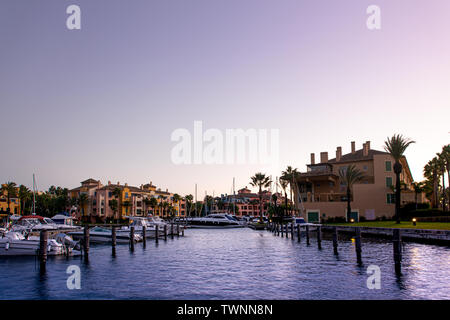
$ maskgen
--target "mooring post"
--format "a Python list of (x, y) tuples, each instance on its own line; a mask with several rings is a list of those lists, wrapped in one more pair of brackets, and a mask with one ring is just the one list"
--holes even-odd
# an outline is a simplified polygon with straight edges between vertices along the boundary
[(135, 237), (135, 228), (136, 227), (132, 226), (130, 228), (130, 250), (133, 251), (134, 251)]
[(361, 231), (360, 227), (355, 227), (355, 245), (357, 257), (358, 262), (361, 262)]
[(184, 237), (184, 234), (185, 226), (182, 226), (182, 237)]
[(164, 224), (164, 240), (167, 241), (167, 235), (168, 231), (167, 228), (167, 224)]
[(112, 247), (114, 248), (116, 245), (116, 226), (113, 226), (112, 229)]
[(337, 254), (338, 252), (338, 232), (337, 227), (333, 227), (333, 245), (334, 253)]
[(90, 236), (89, 232), (89, 228), (90, 227), (86, 226), (84, 228), (84, 236), (83, 245), (85, 257), (85, 259), (87, 259), (89, 254), (89, 244), (90, 246), (89, 240)]
[(177, 237), (181, 236), (180, 235), (180, 226), (178, 222), (177, 227)]
[(175, 224), (171, 223), (171, 239), (174, 239), (174, 225)]
[(40, 240), (39, 253), (40, 267), (41, 271), (45, 271), (46, 268), (47, 254), (48, 235), (48, 231), (46, 230), (42, 230), (40, 233)]
[(307, 245), (311, 244), (310, 243), (310, 238), (309, 229), (309, 225), (304, 226), (306, 227), (306, 237)]
[(159, 240), (159, 226), (157, 223), (155, 226), (155, 240), (157, 244)]
[(321, 235), (321, 226), (317, 226), (317, 237), (318, 249), (319, 249), (323, 248), (321, 246), (321, 240), (322, 242)]
[(402, 250), (401, 243), (401, 236), (400, 229), (394, 229), (393, 232), (393, 250), (394, 254), (395, 270), (398, 273), (402, 272), (401, 271)]
[(286, 223), (285, 228), (285, 237), (288, 238), (288, 223)]
[(295, 233), (294, 228), (295, 227), (294, 223), (291, 223), (291, 239), (294, 240), (294, 231)]
[(281, 237), (285, 236), (284, 235), (283, 233), (284, 231), (283, 226), (284, 225), (280, 224), (281, 233)]
[(298, 241), (300, 244), (301, 240), (301, 228), (299, 223), (297, 226), (297, 233)]
[(146, 244), (146, 226), (143, 226), (142, 229), (143, 245), (145, 248)]

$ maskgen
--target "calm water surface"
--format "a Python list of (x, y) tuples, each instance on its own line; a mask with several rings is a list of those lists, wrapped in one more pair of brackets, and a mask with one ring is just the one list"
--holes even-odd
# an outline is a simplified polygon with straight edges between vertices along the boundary
[[(322, 250), (318, 250), (315, 238), (311, 238), (311, 243), (308, 247), (304, 238), (301, 242), (275, 236), (268, 231), (255, 231), (250, 229), (214, 230), (187, 229), (184, 238), (161, 240), (157, 246), (153, 240), (148, 242), (145, 249), (141, 243), (136, 245), (134, 252), (130, 252), (128, 245), (118, 245), (115, 258), (111, 253), (111, 247), (104, 245), (91, 245), (89, 263), (78, 257), (49, 257), (45, 276), (40, 275), (37, 261), (33, 258), (0, 258), (0, 299), (450, 299), (450, 248), (437, 246), (409, 243), (404, 243), (402, 276), (396, 276), (393, 262), (392, 243), (385, 241), (363, 239), (362, 265), (358, 265), (351, 239), (340, 239), (338, 256), (334, 256), (331, 241), (324, 235)], [(366, 268), (371, 264), (381, 267), (381, 290), (369, 290), (366, 285), (367, 277)], [(78, 265), (81, 269), (81, 290), (69, 290), (66, 285), (67, 277), (66, 270), (69, 265)]]

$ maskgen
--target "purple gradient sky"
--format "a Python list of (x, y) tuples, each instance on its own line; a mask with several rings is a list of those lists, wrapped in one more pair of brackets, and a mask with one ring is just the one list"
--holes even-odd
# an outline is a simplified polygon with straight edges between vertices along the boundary
[[(230, 193), (233, 175), (239, 188), (248, 185), (249, 177), (257, 171), (277, 175), (279, 171), (255, 165), (172, 165), (170, 158), (171, 147), (170, 134), (176, 128), (193, 129), (193, 120), (202, 120), (205, 128), (233, 128), (280, 129), (280, 171), (290, 164), (304, 171), (311, 152), (328, 151), (332, 159), (337, 146), (342, 146), (344, 154), (350, 151), (350, 141), (355, 140), (359, 149), (365, 140), (371, 140), (373, 148), (381, 150), (385, 137), (399, 132), (417, 141), (406, 153), (415, 180), (421, 180), (423, 165), (449, 141), (450, 97), (450, 1), (397, 1), (201, 0), (186, 1), (110, 0), (33, 1), (3, 0), (0, 4), (0, 106), (1, 110), (0, 143), (1, 156), (0, 182), (11, 181), (30, 186), (33, 172), (37, 175), (39, 190), (53, 184), (72, 188), (88, 177), (136, 185), (150, 181), (159, 186), (184, 195), (194, 192), (194, 182), (199, 184), (199, 193)], [(66, 6), (76, 4), (82, 8), (82, 31), (70, 31), (65, 28)], [(371, 3), (381, 6), (382, 30), (372, 32), (366, 28), (366, 9)]]

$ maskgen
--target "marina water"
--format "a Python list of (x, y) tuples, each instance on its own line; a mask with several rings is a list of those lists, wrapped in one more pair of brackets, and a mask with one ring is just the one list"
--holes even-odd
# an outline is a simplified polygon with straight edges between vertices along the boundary
[[(325, 233), (322, 242), (322, 250), (318, 249), (313, 233), (309, 247), (304, 239), (299, 243), (294, 239), (278, 237), (269, 232), (246, 229), (187, 229), (183, 237), (156, 242), (148, 240), (146, 248), (139, 242), (132, 253), (127, 245), (117, 245), (115, 257), (109, 245), (91, 245), (89, 261), (85, 262), (81, 257), (49, 257), (45, 274), (40, 274), (38, 261), (33, 257), (0, 257), (0, 299), (228, 299), (450, 299), (450, 247), (408, 243), (403, 244), (402, 275), (395, 275), (392, 242), (363, 238), (362, 255), (362, 264), (357, 263), (354, 245), (350, 237), (339, 239), (339, 254), (334, 256), (331, 238)], [(371, 264), (381, 268), (381, 289), (367, 289), (367, 268)], [(69, 276), (66, 271), (70, 265), (79, 266), (81, 271), (81, 289), (68, 290), (66, 282)]]

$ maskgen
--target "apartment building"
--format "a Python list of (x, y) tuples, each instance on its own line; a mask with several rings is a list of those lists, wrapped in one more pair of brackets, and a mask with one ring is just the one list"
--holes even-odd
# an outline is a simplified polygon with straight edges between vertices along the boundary
[[(362, 149), (356, 150), (355, 142), (351, 142), (350, 153), (342, 154), (342, 147), (337, 147), (335, 159), (328, 159), (328, 152), (320, 152), (320, 161), (316, 164), (314, 152), (311, 156), (311, 162), (307, 166), (307, 171), (299, 174), (296, 178), (297, 188), (295, 188), (295, 205), (304, 215), (306, 220), (310, 222), (319, 222), (328, 218), (339, 217), (347, 219), (347, 203), (346, 186), (339, 180), (339, 170), (353, 164), (366, 175), (360, 183), (353, 185), (351, 204), (351, 218), (358, 222), (362, 216), (367, 220), (374, 220), (381, 217), (392, 218), (395, 212), (394, 186), (396, 177), (393, 170), (394, 160), (389, 153), (371, 149), (370, 140), (363, 144)], [(402, 185), (401, 198), (402, 204), (409, 202), (414, 202), (414, 192), (412, 187), (413, 179), (406, 158), (402, 157), (401, 162), (403, 168), (400, 178)], [(427, 201), (422, 193), (419, 197), (419, 202)]]

